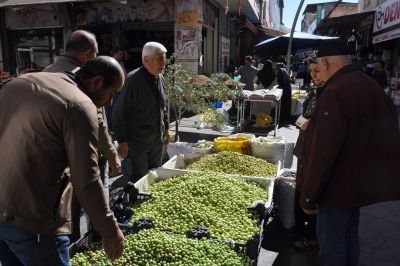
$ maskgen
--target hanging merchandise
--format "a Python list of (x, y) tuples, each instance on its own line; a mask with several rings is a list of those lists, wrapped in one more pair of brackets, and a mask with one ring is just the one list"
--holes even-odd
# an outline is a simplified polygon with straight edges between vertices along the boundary
[(225, 8), (225, 15), (227, 15), (229, 11), (228, 0), (227, 0)]

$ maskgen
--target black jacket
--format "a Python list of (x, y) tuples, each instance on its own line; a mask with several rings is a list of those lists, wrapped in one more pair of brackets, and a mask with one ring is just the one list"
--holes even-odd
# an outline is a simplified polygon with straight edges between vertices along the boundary
[(121, 143), (133, 140), (149, 140), (161, 136), (168, 127), (164, 90), (165, 86), (165, 81), (162, 75), (158, 75), (158, 88), (155, 84), (151, 77), (143, 66), (134, 70), (128, 74), (113, 113), (113, 130), (118, 142)]

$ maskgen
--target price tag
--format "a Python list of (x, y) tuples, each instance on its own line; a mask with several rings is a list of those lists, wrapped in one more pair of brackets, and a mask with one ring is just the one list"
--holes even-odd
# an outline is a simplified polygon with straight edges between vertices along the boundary
[(197, 10), (183, 10), (175, 19), (175, 26), (186, 27), (197, 27), (198, 25), (198, 21), (199, 11)]
[(302, 79), (295, 79), (295, 84), (299, 84), (299, 86), (303, 86), (304, 84), (304, 80)]

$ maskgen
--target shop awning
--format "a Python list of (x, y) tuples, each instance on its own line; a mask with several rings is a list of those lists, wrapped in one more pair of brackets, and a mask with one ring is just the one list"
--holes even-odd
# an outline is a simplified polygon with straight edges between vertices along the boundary
[[(279, 55), (283, 55), (287, 54), (289, 40), (290, 38), (290, 33), (284, 35), (272, 38), (259, 43), (254, 47), (258, 55), (262, 56)], [(292, 49), (292, 55), (299, 51), (305, 51), (316, 50), (325, 40), (334, 39), (336, 38), (334, 37), (317, 36), (312, 34), (300, 32), (294, 32), (293, 38)]]
[(372, 23), (374, 19), (375, 10), (369, 12), (359, 13), (355, 14), (337, 17), (328, 18), (321, 20), (321, 21), (312, 34), (325, 35), (331, 35), (337, 31), (342, 33), (347, 32), (352, 32), (353, 29), (356, 30), (360, 28), (362, 22), (370, 21)]
[(281, 36), (286, 34), (286, 33), (271, 29), (264, 26), (262, 26), (262, 30), (268, 34), (274, 36)]
[[(0, 7), (15, 7), (32, 5), (41, 4), (52, 4), (70, 2), (89, 2), (86, 0), (47, 0), (43, 1), (35, 0), (3, 0), (1, 1), (0, 2)], [(127, 0), (111, 0), (109, 1), (123, 3), (127, 4)], [(98, 1), (101, 2), (101, 1), (102, 0)]]

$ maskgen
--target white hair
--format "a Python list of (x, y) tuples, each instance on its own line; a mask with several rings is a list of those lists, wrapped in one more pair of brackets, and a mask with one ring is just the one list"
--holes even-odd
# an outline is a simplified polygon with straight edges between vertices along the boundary
[(166, 53), (167, 51), (167, 49), (161, 44), (157, 42), (148, 42), (144, 45), (142, 53), (142, 61), (144, 65), (144, 57), (147, 56), (148, 56), (150, 60), (154, 60), (153, 59), (156, 53)]

